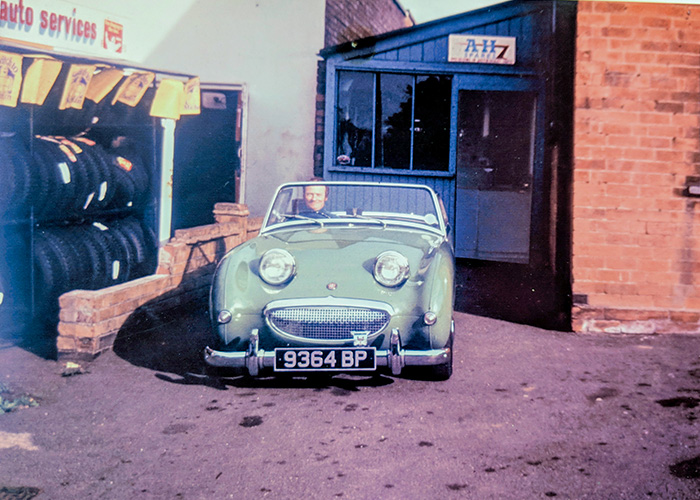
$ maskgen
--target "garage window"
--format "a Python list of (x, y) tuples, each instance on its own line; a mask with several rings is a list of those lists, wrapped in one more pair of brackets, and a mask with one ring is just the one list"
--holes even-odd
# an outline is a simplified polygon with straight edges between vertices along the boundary
[(336, 155), (336, 165), (349, 169), (365, 168), (419, 171), (449, 171), (449, 140), (451, 77), (438, 75), (416, 75), (392, 73), (377, 73), (353, 71), (340, 71), (338, 77)]

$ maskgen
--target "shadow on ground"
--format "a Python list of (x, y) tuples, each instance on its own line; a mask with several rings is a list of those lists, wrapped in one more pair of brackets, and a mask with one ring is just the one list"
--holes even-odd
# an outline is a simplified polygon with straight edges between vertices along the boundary
[(570, 297), (550, 272), (538, 271), (527, 265), (466, 259), (457, 259), (456, 274), (456, 291), (455, 310), (467, 313), (552, 330), (571, 331), (571, 310)]
[(158, 379), (175, 384), (188, 385), (203, 385), (223, 390), (229, 387), (244, 388), (300, 388), (320, 390), (329, 389), (336, 391), (357, 391), (361, 387), (378, 387), (393, 383), (393, 379), (381, 374), (366, 376), (337, 375), (291, 376), (268, 376), (252, 379), (239, 372), (208, 369), (203, 359), (203, 349), (212, 339), (207, 305), (203, 299), (181, 306), (174, 310), (159, 310), (156, 304), (144, 305), (133, 313), (120, 330), (114, 344), (113, 350), (118, 356), (134, 365), (153, 370)]
[(156, 371), (178, 374), (182, 376), (188, 373), (203, 374), (202, 352), (209, 339), (210, 328), (206, 303), (202, 300), (191, 302), (173, 309), (163, 309), (157, 304), (147, 304), (137, 309), (127, 320), (119, 331), (114, 343), (113, 350), (119, 356), (134, 365), (143, 367)]

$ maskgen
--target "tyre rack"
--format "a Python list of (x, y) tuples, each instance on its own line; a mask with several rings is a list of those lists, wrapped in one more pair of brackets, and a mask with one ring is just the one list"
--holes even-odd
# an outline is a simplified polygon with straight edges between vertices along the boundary
[[(147, 275), (154, 271), (157, 258), (157, 244), (155, 233), (157, 206), (156, 194), (157, 137), (153, 119), (144, 125), (124, 124), (92, 127), (89, 132), (66, 136), (35, 134), (34, 110), (30, 107), (28, 136), (0, 132), (0, 174), (5, 178), (0, 185), (0, 250), (5, 250), (0, 270), (0, 335), (23, 336), (40, 328), (44, 334), (54, 334), (58, 318), (58, 296), (72, 289), (98, 289)], [(111, 140), (115, 137), (123, 138), (117, 145)]]

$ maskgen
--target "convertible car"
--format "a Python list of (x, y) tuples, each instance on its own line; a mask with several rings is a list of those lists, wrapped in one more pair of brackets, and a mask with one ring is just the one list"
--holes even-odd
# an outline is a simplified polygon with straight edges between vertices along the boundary
[(215, 342), (203, 353), (208, 366), (239, 368), (253, 378), (264, 373), (363, 372), (387, 371), (399, 376), (406, 367), (419, 367), (412, 371), (434, 380), (446, 380), (452, 375), (454, 330), (453, 314), (455, 263), (449, 228), (443, 204), (432, 188), (416, 185), (374, 183), (306, 182), (280, 185), (257, 237), (233, 249), (219, 262), (211, 287), (210, 304)]

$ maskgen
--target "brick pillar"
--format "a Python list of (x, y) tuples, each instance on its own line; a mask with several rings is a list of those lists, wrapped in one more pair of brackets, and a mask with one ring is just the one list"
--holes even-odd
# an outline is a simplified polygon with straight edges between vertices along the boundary
[(248, 205), (237, 203), (220, 202), (215, 204), (213, 211), (214, 216), (217, 223), (241, 222), (248, 219), (249, 213)]

